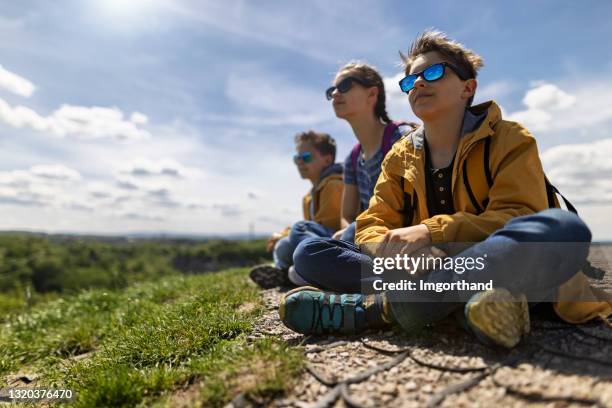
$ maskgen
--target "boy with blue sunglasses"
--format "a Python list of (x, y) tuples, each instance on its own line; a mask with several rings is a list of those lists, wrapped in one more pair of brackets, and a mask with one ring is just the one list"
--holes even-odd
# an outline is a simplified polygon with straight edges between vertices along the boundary
[(299, 133), (295, 136), (296, 150), (293, 160), (302, 179), (308, 179), (312, 184), (312, 188), (303, 198), (302, 203), (304, 219), (287, 228), (281, 232), (275, 233), (268, 239), (267, 250), (273, 252), (274, 265), (260, 265), (253, 268), (250, 273), (251, 279), (263, 288), (292, 285), (288, 278), (293, 262), (293, 253), (297, 245), (306, 238), (323, 236), (328, 237), (341, 228), (341, 204), (343, 189), (342, 175), (343, 171), (341, 164), (335, 163), (336, 151), (336, 141), (328, 134), (311, 131)]
[[(529, 332), (529, 302), (549, 302), (558, 316), (567, 322), (580, 323), (596, 318), (607, 319), (612, 313), (612, 300), (609, 295), (590, 286), (584, 274), (590, 269), (587, 261), (591, 232), (575, 213), (550, 207), (559, 207), (554, 188), (545, 177), (534, 138), (520, 124), (502, 120), (500, 108), (492, 101), (472, 107), (477, 85), (476, 74), (483, 60), (472, 51), (436, 31), (426, 31), (417, 38), (404, 60), (407, 76), (400, 81), (400, 88), (407, 93), (412, 110), (424, 122), (422, 126), (394, 145), (385, 159), (369, 207), (357, 219), (356, 244), (322, 239), (304, 241), (297, 249), (318, 259), (299, 266), (317, 287), (297, 288), (284, 296), (279, 307), (280, 318), (289, 328), (304, 334), (337, 333), (355, 333), (396, 323), (408, 331), (456, 313), (469, 331), (486, 344), (512, 348)], [(442, 261), (423, 268), (390, 265), (390, 272), (382, 281), (375, 270), (383, 261), (404, 256)], [(466, 259), (481, 260), (483, 267), (467, 270), (440, 266), (462, 264)], [(403, 282), (409, 288), (449, 287), (447, 291), (393, 289)], [(386, 283), (384, 293), (370, 294), (376, 280)], [(486, 281), (494, 282), (494, 287), (486, 290), (476, 289)]]

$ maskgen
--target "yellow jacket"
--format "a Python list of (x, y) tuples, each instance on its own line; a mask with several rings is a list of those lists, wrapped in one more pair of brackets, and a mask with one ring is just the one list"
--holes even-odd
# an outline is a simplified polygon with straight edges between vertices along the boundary
[[(324, 176), (302, 200), (304, 220), (314, 221), (322, 225), (335, 231), (339, 230), (341, 226), (341, 207), (343, 188), (343, 183), (341, 169), (341, 165), (332, 165), (335, 167), (327, 169), (332, 170), (331, 174)], [(313, 212), (314, 216), (311, 216), (310, 206), (312, 201), (313, 207)]]
[[(544, 173), (538, 153), (536, 142), (529, 132), (518, 123), (502, 120), (500, 108), (492, 101), (469, 108), (472, 113), (479, 115), (486, 113), (486, 117), (477, 129), (464, 135), (460, 140), (453, 165), (452, 186), (455, 214), (442, 214), (430, 217), (428, 213), (425, 176), (425, 152), (423, 148), (423, 129), (419, 128), (395, 144), (385, 159), (368, 209), (357, 217), (356, 244), (381, 242), (387, 231), (411, 225), (424, 224), (430, 230), (432, 243), (453, 242), (477, 242), (482, 241), (512, 218), (535, 213), (549, 207)], [(559, 299), (601, 299), (601, 301), (579, 302), (556, 302), (554, 308), (561, 318), (572, 323), (580, 323), (598, 316), (603, 318), (612, 315), (612, 302), (609, 295), (590, 286), (584, 274), (580, 272), (559, 288)], [(483, 163), (483, 152), (489, 148), (489, 165)], [(412, 220), (405, 220), (406, 208), (411, 208)]]

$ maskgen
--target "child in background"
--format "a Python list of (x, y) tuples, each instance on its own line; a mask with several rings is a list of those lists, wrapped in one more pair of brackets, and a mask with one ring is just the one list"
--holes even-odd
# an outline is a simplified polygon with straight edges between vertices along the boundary
[(342, 178), (342, 164), (335, 163), (336, 151), (336, 142), (330, 135), (323, 133), (318, 133), (311, 130), (295, 135), (296, 153), (293, 158), (302, 179), (309, 179), (313, 186), (309, 193), (304, 196), (302, 204), (304, 217), (304, 221), (300, 221), (280, 232), (273, 234), (268, 241), (267, 250), (273, 252), (274, 266), (262, 265), (255, 267), (250, 274), (251, 279), (263, 288), (290, 285), (288, 278), (288, 272), (293, 263), (293, 253), (297, 245), (306, 238), (319, 236), (330, 237), (340, 228), (341, 223), (340, 216), (343, 187)]

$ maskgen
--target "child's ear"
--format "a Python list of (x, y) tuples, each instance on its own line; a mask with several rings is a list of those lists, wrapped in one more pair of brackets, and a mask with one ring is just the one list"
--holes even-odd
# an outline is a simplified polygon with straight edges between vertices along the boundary
[(374, 101), (375, 104), (378, 99), (379, 89), (378, 87), (371, 87), (368, 94), (368, 97), (372, 97)]
[(477, 83), (476, 79), (467, 79), (464, 84), (464, 88), (462, 92), (462, 96), (464, 99), (468, 99), (474, 96), (475, 93), (477, 88)]

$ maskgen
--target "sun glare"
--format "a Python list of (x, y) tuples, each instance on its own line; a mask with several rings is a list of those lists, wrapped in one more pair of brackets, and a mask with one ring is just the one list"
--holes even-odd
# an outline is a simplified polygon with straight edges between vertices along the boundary
[(96, 9), (100, 12), (110, 17), (121, 18), (132, 18), (144, 14), (149, 14), (155, 11), (160, 2), (159, 0), (96, 0), (95, 3)]
[(158, 13), (162, 5), (162, 0), (94, 0), (91, 10), (94, 14), (93, 17), (97, 20), (101, 22), (107, 27), (113, 27), (122, 31), (140, 31), (141, 26), (147, 26), (158, 17)]

